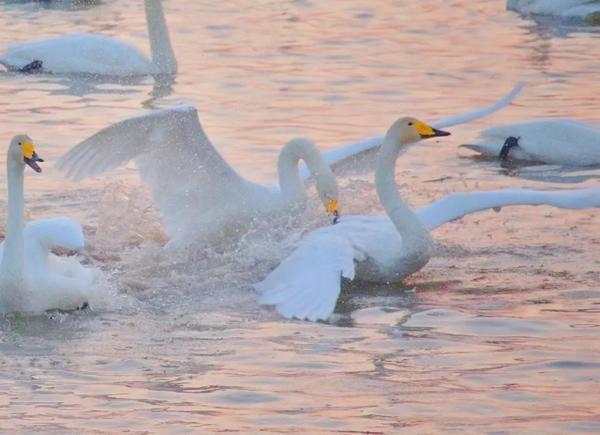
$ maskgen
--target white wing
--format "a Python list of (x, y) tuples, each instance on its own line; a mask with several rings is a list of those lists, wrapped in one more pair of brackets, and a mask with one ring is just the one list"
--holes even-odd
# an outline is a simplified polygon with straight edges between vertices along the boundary
[(589, 165), (600, 164), (600, 130), (576, 121), (564, 119), (547, 119), (506, 125), (497, 126), (484, 130), (474, 144), (465, 144), (464, 147), (472, 149), (487, 156), (498, 157), (501, 149), (507, 137), (511, 136), (519, 138), (519, 147), (510, 150), (510, 154), (514, 159), (533, 160), (553, 164), (585, 166)]
[[(348, 171), (364, 170), (372, 166), (378, 149), (383, 139), (383, 136), (377, 136), (346, 145), (323, 153), (324, 159), (332, 168), (337, 173)], [(457, 115), (443, 118), (431, 124), (436, 128), (440, 129), (465, 123), (487, 116), (509, 105), (520, 93), (526, 84), (518, 83), (510, 92), (494, 103), (488, 106), (470, 111)], [(305, 165), (301, 165), (301, 176), (306, 179), (310, 176), (310, 173)]]
[(254, 286), (261, 294), (259, 302), (265, 305), (274, 305), (278, 312), (285, 317), (312, 321), (325, 320), (333, 313), (341, 290), (342, 277), (352, 280), (355, 276), (355, 262), (363, 261), (368, 256), (384, 266), (391, 253), (401, 249), (401, 238), (389, 219), (384, 216), (344, 216), (338, 224), (317, 229), (301, 240), (292, 254), (288, 257), (261, 282)]
[(81, 73), (105, 75), (126, 75), (149, 74), (152, 70), (151, 62), (134, 47), (112, 38), (100, 35), (88, 34), (75, 34), (60, 37), (14, 45), (0, 56), (0, 63), (11, 69), (20, 69), (34, 61), (41, 61), (43, 71), (60, 74), (75, 73)]
[(150, 186), (154, 199), (161, 211), (169, 234), (172, 239), (203, 231), (210, 232), (238, 213), (256, 208), (270, 194), (265, 187), (244, 180), (226, 162), (212, 145), (201, 127), (196, 109), (190, 106), (182, 106), (153, 112), (119, 122), (100, 131), (73, 148), (59, 160), (57, 166), (66, 172), (67, 176), (76, 180), (96, 175), (119, 166), (134, 158), (144, 181)]
[(457, 193), (449, 195), (418, 210), (417, 215), (429, 230), (434, 229), (445, 223), (455, 220), (472, 213), (498, 207), (521, 205), (547, 205), (559, 208), (572, 209), (579, 209), (600, 207), (600, 188), (591, 188), (560, 191), (544, 191), (524, 189), (505, 189), (493, 191)]
[[(339, 224), (318, 229), (301, 240), (296, 250), (262, 281), (255, 286), (261, 294), (260, 303), (274, 306), (285, 317), (313, 320), (325, 320), (333, 313), (341, 287), (341, 276), (352, 280), (356, 271), (352, 264), (368, 257), (373, 259), (385, 269), (386, 265), (393, 264), (393, 258), (403, 247), (398, 233), (387, 216), (344, 216)], [(507, 189), (494, 191), (451, 194), (417, 211), (418, 216), (430, 231), (443, 224), (460, 218), (468, 214), (493, 208), (514, 205), (548, 205), (561, 208), (578, 209), (600, 207), (600, 188), (592, 188), (562, 191), (543, 191), (520, 189)]]
[(285, 260), (261, 282), (254, 286), (261, 293), (260, 304), (275, 305), (278, 312), (287, 318), (295, 318), (312, 321), (325, 320), (330, 316), (334, 309), (341, 290), (341, 278), (354, 279), (354, 265), (355, 249), (346, 237), (338, 237), (335, 233), (317, 230), (302, 240), (300, 244), (289, 257)]

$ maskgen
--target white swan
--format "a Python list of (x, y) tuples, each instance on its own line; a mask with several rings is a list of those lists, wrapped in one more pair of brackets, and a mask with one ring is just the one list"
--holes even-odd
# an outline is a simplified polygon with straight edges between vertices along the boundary
[(516, 11), (524, 15), (535, 15), (550, 16), (565, 20), (573, 20), (582, 21), (592, 25), (596, 25), (600, 24), (600, 2), (597, 0), (507, 0), (507, 9)]
[[(196, 109), (189, 105), (155, 111), (122, 121), (100, 131), (73, 148), (59, 160), (58, 167), (66, 172), (68, 176), (76, 180), (89, 176), (97, 175), (134, 159), (145, 182), (149, 184), (155, 201), (160, 209), (172, 246), (179, 246), (200, 240), (218, 240), (226, 233), (239, 233), (256, 218), (264, 219), (283, 210), (294, 211), (305, 199), (303, 181), (313, 172), (322, 174), (319, 184), (322, 199), (326, 205), (338, 195), (327, 164), (336, 169), (368, 165), (368, 160), (373, 157), (383, 139), (376, 137), (324, 153), (322, 160), (312, 145), (293, 143), (281, 152), (278, 164), (279, 174), (279, 187), (263, 186), (244, 179), (220, 156), (202, 129)], [(490, 106), (440, 120), (437, 125), (455, 125), (488, 115), (508, 105), (521, 91), (523, 84), (518, 84), (511, 92)], [(297, 167), (298, 159), (303, 159), (309, 168), (302, 167), (299, 176)], [(329, 212), (336, 211), (329, 205)]]
[(337, 225), (317, 229), (301, 240), (295, 251), (255, 287), (260, 293), (260, 304), (273, 305), (285, 317), (312, 320), (326, 320), (332, 313), (341, 290), (342, 278), (379, 282), (392, 282), (399, 281), (423, 267), (429, 260), (431, 253), (431, 240), (429, 231), (445, 223), (477, 211), (509, 205), (528, 204), (536, 205), (545, 204), (567, 208), (600, 207), (600, 189), (588, 189), (572, 192), (547, 192), (513, 189), (485, 192), (475, 192), (450, 195), (414, 213), (399, 196), (394, 175), (394, 167), (399, 154), (406, 149), (406, 145), (424, 138), (447, 135), (413, 118), (402, 118), (392, 125), (387, 134), (379, 154), (376, 172), (376, 185), (379, 198), (388, 216), (344, 216)]
[(478, 152), (485, 156), (506, 159), (536, 161), (553, 164), (576, 166), (600, 165), (600, 129), (581, 123), (564, 119), (547, 119), (493, 127), (482, 132), (475, 143), (461, 145)]
[(0, 63), (10, 70), (26, 72), (40, 71), (57, 74), (79, 73), (84, 74), (122, 76), (157, 74), (174, 74), (177, 70), (177, 63), (171, 45), (162, 5), (160, 0), (145, 0), (146, 17), (151, 49), (151, 59), (140, 52), (137, 48), (111, 37), (93, 34), (75, 34), (37, 41), (14, 45), (0, 56)]
[(256, 219), (264, 220), (270, 216), (293, 212), (304, 205), (306, 198), (305, 186), (299, 175), (298, 164), (300, 159), (304, 160), (316, 178), (320, 197), (329, 214), (337, 213), (337, 185), (333, 174), (311, 141), (300, 139), (291, 140), (280, 152), (278, 163), (279, 187), (268, 187), (244, 179), (225, 161), (213, 146), (201, 127), (196, 109), (188, 106), (156, 111), (120, 122), (102, 130), (75, 147), (59, 160), (58, 167), (67, 171), (67, 175), (76, 180), (114, 168), (134, 158), (143, 180), (151, 187), (153, 197), (161, 212), (172, 246), (182, 246), (194, 243), (210, 242), (239, 234)]
[(33, 143), (29, 137), (21, 135), (14, 137), (8, 149), (7, 158), (8, 209), (6, 237), (0, 248), (0, 313), (17, 311), (38, 314), (49, 309), (75, 309), (86, 305), (92, 291), (96, 272), (83, 266), (73, 258), (61, 258), (50, 253), (50, 249), (58, 247), (70, 250), (79, 250), (83, 248), (84, 240), (80, 225), (71, 219), (65, 218), (45, 219), (31, 222), (24, 228), (23, 217), (24, 203), (23, 192), (25, 163), (29, 165), (37, 172), (42, 172), (37, 162), (42, 161), (35, 152)]

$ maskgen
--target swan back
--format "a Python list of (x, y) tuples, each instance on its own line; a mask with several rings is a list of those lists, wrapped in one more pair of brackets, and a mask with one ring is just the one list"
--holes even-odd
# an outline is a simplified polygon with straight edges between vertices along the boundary
[(464, 146), (486, 155), (497, 157), (507, 137), (511, 136), (519, 138), (518, 143), (520, 147), (511, 149), (510, 155), (518, 159), (526, 159), (540, 161), (553, 164), (582, 165), (591, 165), (600, 163), (600, 130), (579, 122), (566, 119), (548, 119), (505, 125), (490, 128), (482, 132), (475, 144), (468, 144)]

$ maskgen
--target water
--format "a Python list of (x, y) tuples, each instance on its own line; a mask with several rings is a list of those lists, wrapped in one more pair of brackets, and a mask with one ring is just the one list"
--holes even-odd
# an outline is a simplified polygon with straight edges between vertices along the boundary
[[(396, 172), (411, 203), (418, 206), (450, 192), (518, 186), (541, 188), (596, 185), (600, 170), (570, 172), (542, 166), (506, 171), (495, 162), (475, 160), (458, 147), (489, 125), (538, 117), (562, 116), (599, 123), (600, 109), (596, 95), (599, 33), (589, 28), (559, 27), (552, 23), (534, 23), (506, 10), (503, 0), (480, 1), (316, 2), (188, 2), (173, 0), (164, 3), (180, 72), (172, 86), (146, 77), (134, 83), (94, 82), (45, 76), (0, 75), (0, 142), (7, 143), (15, 133), (26, 132), (39, 142), (39, 152), (49, 161), (42, 176), (27, 172), (27, 206), (30, 218), (67, 214), (83, 221), (90, 244), (86, 260), (103, 269), (120, 296), (92, 312), (26, 318), (10, 316), (0, 320), (0, 430), (114, 431), (255, 430), (281, 431), (462, 432), (600, 432), (599, 386), (600, 266), (600, 212), (517, 208), (475, 215), (437, 229), (438, 253), (428, 266), (401, 286), (351, 286), (345, 293), (331, 325), (284, 321), (273, 312), (258, 306), (249, 284), (263, 278), (307, 228), (325, 224), (317, 204), (282, 231), (259, 227), (233, 251), (200, 253), (193, 259), (168, 256), (159, 249), (164, 238), (159, 219), (132, 165), (82, 183), (67, 182), (50, 166), (66, 150), (104, 126), (145, 109), (186, 101), (198, 106), (204, 128), (230, 163), (251, 180), (273, 181), (278, 147), (293, 136), (310, 136), (324, 149), (383, 132), (396, 117), (410, 114), (428, 120), (489, 103), (522, 78), (531, 84), (513, 106), (491, 118), (454, 129), (450, 139), (415, 147), (400, 160)], [(21, 2), (0, 3), (0, 45), (72, 31), (103, 32), (148, 48), (142, 5), (119, 0), (71, 10)], [(380, 212), (370, 176), (341, 179), (344, 212)]]

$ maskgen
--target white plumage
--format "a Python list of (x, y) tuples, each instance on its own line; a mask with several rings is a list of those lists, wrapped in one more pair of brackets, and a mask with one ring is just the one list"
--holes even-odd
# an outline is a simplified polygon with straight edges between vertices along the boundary
[(160, 0), (145, 0), (147, 22), (151, 48), (151, 59), (144, 55), (136, 48), (115, 38), (93, 34), (73, 34), (42, 40), (13, 45), (4, 53), (0, 55), (0, 64), (12, 70), (20, 70), (35, 62), (41, 62), (40, 71), (57, 74), (83, 74), (125, 76), (156, 74), (171, 74), (176, 72), (177, 64), (171, 45), (162, 7)]
[[(393, 175), (393, 166), (399, 151), (391, 140), (382, 147), (376, 177), (377, 192), (388, 215), (370, 216), (344, 216), (337, 225), (320, 228), (312, 232), (300, 241), (296, 249), (274, 270), (261, 282), (255, 285), (262, 304), (273, 305), (285, 317), (312, 320), (326, 320), (332, 314), (341, 290), (342, 278), (385, 283), (399, 281), (423, 267), (428, 261), (431, 254), (429, 232), (439, 226), (468, 214), (492, 208), (514, 205), (549, 205), (562, 208), (579, 208), (600, 207), (600, 188), (570, 191), (552, 192), (518, 189), (509, 189), (494, 191), (461, 193), (449, 195), (413, 213), (401, 200), (397, 193)], [(415, 140), (403, 133), (402, 144)]]
[(595, 165), (600, 164), (600, 129), (575, 121), (563, 119), (548, 119), (498, 126), (483, 131), (474, 143), (462, 145), (489, 157), (498, 157), (505, 142), (508, 137), (518, 138), (518, 146), (509, 150), (509, 157), (516, 160), (524, 160), (537, 161), (552, 164), (579, 166)]
[(33, 314), (39, 314), (50, 309), (75, 309), (87, 304), (95, 292), (95, 282), (98, 272), (94, 269), (83, 267), (75, 257), (60, 257), (50, 253), (53, 248), (61, 248), (73, 251), (81, 251), (84, 246), (84, 236), (80, 225), (72, 219), (66, 218), (44, 219), (30, 222), (23, 229), (23, 170), (26, 162), (39, 172), (41, 171), (36, 162), (41, 161), (34, 152), (31, 140), (26, 136), (16, 136), (11, 143), (7, 157), (8, 193), (8, 211), (6, 237), (0, 246), (0, 313), (17, 311)]
[[(207, 137), (200, 123), (196, 109), (190, 106), (180, 106), (151, 112), (119, 122), (100, 131), (76, 146), (61, 158), (58, 165), (70, 177), (77, 180), (113, 169), (133, 159), (138, 167), (142, 178), (150, 187), (154, 199), (160, 210), (172, 245), (177, 246), (203, 241), (217, 242), (226, 235), (239, 235), (257, 219), (269, 219), (282, 213), (296, 212), (305, 203), (304, 181), (312, 174), (317, 174), (317, 186), (324, 204), (338, 194), (327, 164), (336, 170), (366, 166), (382, 142), (379, 136), (324, 153), (322, 158), (314, 146), (303, 145), (301, 150), (293, 144), (282, 148), (278, 164), (279, 185), (274, 187), (261, 185), (242, 178), (221, 156)], [(455, 125), (485, 116), (504, 107), (517, 96), (524, 85), (519, 84), (508, 94), (490, 106), (440, 120), (435, 126)], [(299, 175), (298, 166), (299, 159), (310, 165), (302, 167)]]

